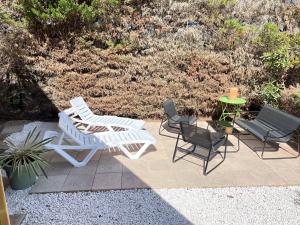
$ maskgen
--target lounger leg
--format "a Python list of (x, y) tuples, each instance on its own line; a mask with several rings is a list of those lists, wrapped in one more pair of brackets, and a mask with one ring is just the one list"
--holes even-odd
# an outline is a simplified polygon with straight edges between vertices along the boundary
[(81, 167), (86, 165), (97, 151), (97, 148), (91, 150), (87, 156), (81, 161), (76, 160), (76, 159), (69, 154), (64, 150), (60, 148), (55, 148), (54, 150), (69, 162), (75, 167)]
[(177, 149), (178, 144), (180, 135), (179, 133), (178, 135), (175, 147), (172, 159), (173, 164), (175, 161), (175, 160)]
[(139, 158), (150, 145), (151, 144), (145, 143), (144, 144), (139, 150), (137, 153), (133, 154), (128, 151), (127, 148), (122, 145), (118, 146), (126, 156), (130, 159), (134, 160)]
[(84, 130), (84, 132), (88, 132), (91, 127), (90, 123)]

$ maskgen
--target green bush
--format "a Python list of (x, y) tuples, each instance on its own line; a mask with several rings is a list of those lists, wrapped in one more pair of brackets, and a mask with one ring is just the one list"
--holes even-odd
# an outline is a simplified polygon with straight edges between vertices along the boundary
[(273, 23), (266, 23), (263, 27), (263, 28), (259, 34), (258, 37), (255, 42), (256, 46), (260, 51), (265, 52), (270, 52), (277, 49), (277, 48), (281, 46), (285, 46), (289, 47), (290, 41), (289, 35), (285, 32), (281, 32), (279, 29), (278, 25)]
[(270, 70), (276, 73), (286, 72), (287, 70), (293, 66), (293, 61), (291, 55), (290, 48), (283, 46), (284, 47), (279, 47), (279, 48), (271, 52), (265, 52), (261, 58), (262, 60), (267, 66)]
[(0, 22), (3, 23), (8, 23), (8, 25), (11, 21), (11, 19), (10, 14), (9, 14), (5, 11), (3, 6), (1, 4), (0, 6)]
[(97, 10), (92, 6), (94, 5), (87, 3), (95, 1), (62, 0), (47, 0), (43, 1), (37, 0), (21, 0), (22, 10), (25, 17), (31, 25), (53, 26), (61, 24), (65, 24), (77, 26), (87, 25), (95, 21), (97, 14)]
[(236, 5), (237, 1), (238, 0), (208, 0), (208, 5), (214, 8), (222, 8), (227, 6), (232, 7)]
[(225, 37), (223, 40), (224, 43), (222, 44), (228, 48), (236, 47), (237, 45), (241, 43), (244, 38), (246, 37), (247, 31), (246, 26), (242, 25), (237, 19), (228, 19), (224, 21), (224, 24), (222, 28), (220, 30), (222, 39), (224, 37)]
[(292, 42), (291, 46), (292, 44), (293, 56), (294, 56), (293, 59), (293, 66), (296, 67), (300, 67), (300, 33), (298, 33), (292, 38)]
[(18, 21), (13, 18), (12, 13), (5, 10), (4, 6), (0, 4), (0, 23), (4, 24), (8, 24), (12, 26), (17, 26), (21, 27), (23, 21)]
[(265, 84), (261, 87), (261, 89), (259, 93), (259, 99), (265, 103), (270, 104), (275, 107), (278, 107), (278, 101), (281, 96), (282, 89), (280, 85), (273, 81), (274, 82), (269, 82)]
[(298, 93), (294, 93), (293, 96), (293, 100), (294, 104), (298, 110), (299, 108), (300, 110), (300, 92)]
[(119, 0), (92, 0), (91, 5), (95, 11), (96, 12), (96, 16), (99, 17), (106, 22), (114, 22), (118, 20), (120, 16), (120, 11), (121, 1)]

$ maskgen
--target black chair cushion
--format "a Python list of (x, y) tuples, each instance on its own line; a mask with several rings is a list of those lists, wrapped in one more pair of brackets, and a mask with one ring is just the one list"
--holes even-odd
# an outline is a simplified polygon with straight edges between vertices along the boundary
[(225, 137), (224, 133), (216, 132), (210, 132), (209, 130), (192, 125), (181, 123), (181, 133), (184, 141), (207, 149), (213, 148), (216, 149), (222, 145), (223, 145), (225, 140)]
[[(278, 128), (272, 126), (261, 121), (254, 119), (256, 120), (250, 120), (252, 121), (241, 119), (236, 119), (235, 122), (238, 125), (242, 128), (248, 131), (253, 134), (257, 137), (263, 141), (265, 141), (269, 131), (268, 139), (270, 141), (286, 142), (289, 141), (292, 135), (292, 134), (285, 137), (281, 137), (284, 136), (285, 136), (286, 133), (282, 131), (278, 131)], [(277, 130), (275, 131), (269, 132), (270, 130)], [(282, 138), (277, 138), (280, 137)]]

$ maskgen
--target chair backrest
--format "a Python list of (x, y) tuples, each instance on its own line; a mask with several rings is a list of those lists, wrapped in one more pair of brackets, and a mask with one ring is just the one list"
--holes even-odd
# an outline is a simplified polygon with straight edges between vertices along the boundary
[(268, 124), (275, 128), (284, 132), (285, 131), (289, 132), (287, 131), (293, 132), (291, 131), (296, 131), (297, 129), (300, 125), (300, 118), (299, 118), (288, 113), (274, 108), (270, 106), (264, 106), (261, 110), (256, 118), (258, 120)]
[(197, 128), (197, 126), (188, 124), (189, 123), (181, 122), (180, 123), (180, 129), (183, 141), (191, 143), (193, 142), (192, 137), (195, 137), (196, 133), (201, 134), (201, 138), (203, 138), (203, 142), (206, 142), (212, 144), (211, 135), (210, 137), (210, 132), (206, 129)]
[(88, 121), (90, 119), (95, 115), (90, 109), (82, 97), (80, 96), (81, 97), (77, 97), (71, 100), (70, 101), (70, 102), (72, 106), (75, 110), (76, 112), (82, 120)]
[(59, 127), (64, 133), (66, 135), (78, 144), (81, 145), (95, 145), (100, 143), (98, 139), (94, 136), (90, 134), (85, 134), (80, 131), (72, 122), (72, 121), (69, 117), (65, 112), (60, 112), (59, 115)]
[(164, 101), (163, 104), (164, 111), (167, 117), (170, 118), (175, 117), (173, 116), (178, 116), (178, 114), (176, 110), (175, 105), (173, 101), (169, 99), (168, 99)]
[(188, 142), (189, 142), (190, 138), (192, 135), (191, 126), (187, 123), (180, 122), (180, 130), (183, 140), (183, 141)]

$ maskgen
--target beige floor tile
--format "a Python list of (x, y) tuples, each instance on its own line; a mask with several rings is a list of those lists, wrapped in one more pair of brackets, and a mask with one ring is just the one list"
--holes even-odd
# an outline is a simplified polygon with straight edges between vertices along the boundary
[(300, 169), (286, 169), (288, 170), (284, 170), (279, 173), (276, 173), (281, 177), (282, 177), (284, 181), (285, 181), (287, 185), (300, 185)]
[(141, 157), (141, 159), (135, 160), (125, 159), (127, 160), (122, 160), (122, 168), (123, 173), (129, 172), (136, 173), (140, 171), (140, 172), (144, 172), (148, 170), (147, 164), (147, 160), (143, 160)]
[(122, 189), (137, 188), (149, 188), (149, 185), (144, 182), (139, 176), (133, 173), (123, 173), (122, 176)]
[(204, 178), (205, 178), (202, 171), (202, 168), (198, 168), (197, 170), (182, 170), (176, 171), (175, 175), (177, 180), (178, 188), (194, 188), (202, 186), (205, 187)]
[(55, 154), (53, 151), (50, 151), (46, 152), (43, 156), (48, 162), (52, 162), (51, 161)]
[(171, 170), (171, 169), (173, 165), (174, 164), (170, 161), (166, 159), (162, 159), (158, 160), (154, 160), (148, 161), (149, 162), (145, 163), (145, 167), (146, 165), (149, 171), (157, 172), (162, 171), (166, 171)]
[(30, 123), (30, 121), (24, 120), (17, 120), (15, 121), (8, 121), (2, 126), (4, 126), (1, 132), (2, 135), (7, 135), (12, 133), (19, 132), (22, 130), (24, 125), (28, 123)]
[(77, 174), (75, 175), (68, 175), (61, 189), (63, 191), (87, 191), (92, 189), (93, 182), (95, 174), (88, 174), (90, 175), (84, 174)]
[(90, 161), (86, 166), (80, 167), (72, 167), (69, 173), (69, 175), (94, 175), (96, 172), (98, 166), (98, 162), (96, 161)]
[(58, 175), (68, 175), (70, 171), (73, 167), (69, 162), (52, 162), (54, 163), (50, 163), (50, 164), (45, 170), (47, 175), (51, 176)]
[(142, 172), (135, 174), (138, 178), (139, 178), (148, 186), (152, 188), (174, 188), (178, 187), (178, 184), (176, 176), (174, 172), (169, 170), (167, 171), (157, 171), (159, 172), (149, 171)]
[[(76, 156), (76, 159), (79, 161), (85, 160), (84, 159), (90, 151), (91, 150), (83, 150), (85, 151), (78, 152)], [(97, 151), (91, 159), (91, 161), (99, 161), (101, 155), (101, 151)]]
[[(217, 168), (205, 177), (203, 174), (203, 160), (190, 155), (172, 164), (172, 157), (177, 136), (176, 134), (172, 134), (174, 138), (163, 136), (158, 134), (158, 130), (160, 121), (147, 121), (145, 126), (150, 133), (156, 138), (157, 142), (156, 146), (152, 146), (137, 160), (130, 160), (123, 153), (117, 149), (106, 151), (98, 151), (86, 167), (75, 168), (63, 158), (53, 151), (47, 154), (46, 158), (51, 161), (52, 167), (46, 169), (49, 176), (48, 181), (42, 176), (32, 189), (43, 192), (54, 191), (58, 189), (65, 191), (90, 190), (96, 190), (138, 188), (189, 188), (212, 187), (255, 186), (270, 185), (300, 185), (300, 159), (261, 160), (254, 151), (260, 152), (258, 149), (262, 147), (262, 142), (250, 135), (246, 136), (241, 136), (240, 151), (234, 152), (237, 145), (237, 138), (233, 136), (228, 137), (232, 145), (228, 149), (228, 153), (225, 161)], [(20, 131), (26, 121), (5, 123), (4, 133)], [(57, 129), (57, 123), (43, 123), (41, 127), (45, 130), (53, 130)], [(79, 153), (71, 150), (71, 154), (81, 161), (87, 152)], [(283, 155), (287, 152), (276, 150), (265, 155)], [(209, 163), (209, 169), (221, 160), (216, 158)], [(290, 146), (281, 145), (284, 147), (290, 151)], [(201, 120), (198, 125), (206, 126)], [(163, 134), (170, 135), (165, 130)], [(183, 154), (178, 152), (177, 157)]]
[(58, 175), (54, 176), (48, 176), (48, 178), (47, 178), (43, 176), (39, 177), (38, 181), (37, 182), (32, 188), (30, 192), (33, 193), (42, 193), (53, 192), (57, 192), (61, 191), (61, 189), (67, 177), (67, 175)]
[(92, 190), (102, 190), (121, 189), (122, 185), (121, 186), (122, 173), (99, 173), (95, 175), (95, 178), (93, 183)]
[(265, 169), (265, 171), (260, 168), (256, 168), (252, 170), (251, 169), (250, 173), (253, 177), (252, 183), (255, 184), (262, 186), (278, 186), (285, 185), (287, 184), (285, 180), (277, 173), (272, 170), (271, 169), (267, 171)]
[(112, 156), (109, 156), (105, 155), (107, 156), (102, 156), (100, 159), (99, 164), (97, 169), (97, 173), (121, 173), (122, 171), (122, 163), (116, 158)]
[[(54, 153), (54, 154), (51, 160), (51, 162), (66, 162), (67, 160), (55, 152)], [(68, 155), (69, 153), (72, 157), (76, 158), (78, 154), (78, 152), (76, 151), (68, 151)]]

